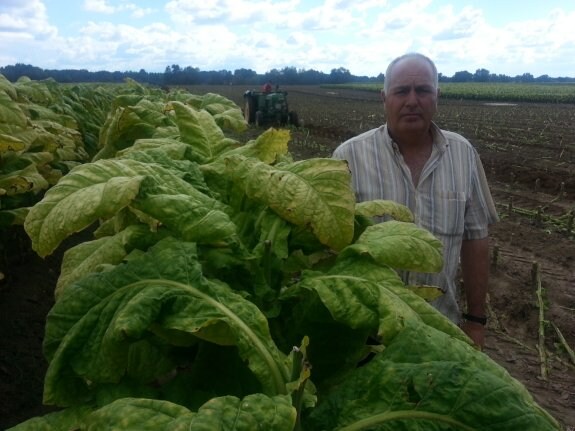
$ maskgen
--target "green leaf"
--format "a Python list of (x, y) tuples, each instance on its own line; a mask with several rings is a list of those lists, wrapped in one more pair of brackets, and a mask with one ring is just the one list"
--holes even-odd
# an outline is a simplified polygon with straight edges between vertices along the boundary
[(143, 163), (135, 160), (121, 159), (119, 160), (104, 160), (79, 166), (66, 175), (59, 183), (48, 191), (42, 200), (32, 208), (25, 222), (25, 228), (32, 241), (33, 249), (41, 256), (48, 255), (68, 236), (85, 228), (97, 220), (110, 218), (133, 202), (140, 191), (141, 184), (146, 178), (150, 189), (157, 189), (157, 184), (162, 184), (162, 188), (166, 194), (185, 194), (207, 206), (213, 207), (213, 200), (197, 190), (172, 171), (152, 163)]
[(222, 284), (207, 281), (202, 276), (194, 245), (168, 239), (161, 241), (145, 254), (107, 272), (94, 274), (76, 283), (73, 289), (66, 289), (48, 316), (44, 346), (45, 352), (50, 361), (45, 383), (44, 400), (47, 404), (72, 405), (91, 397), (90, 387), (103, 383), (115, 383), (121, 380), (127, 367), (131, 344), (165, 332), (177, 332), (211, 342), (236, 345), (241, 356), (262, 385), (263, 392), (271, 395), (285, 393), (289, 376), (282, 356), (271, 338), (265, 317), (256, 306)]
[(168, 108), (175, 112), (176, 116), (175, 120), (179, 130), (182, 141), (192, 146), (194, 152), (200, 156), (203, 161), (210, 161), (220, 154), (238, 145), (236, 142), (226, 137), (210, 113), (204, 110), (197, 110), (178, 101), (173, 101), (168, 104)]
[[(505, 370), (467, 344), (453, 340), (449, 336), (424, 325), (409, 325), (386, 349), (365, 366), (350, 374), (311, 414), (309, 429), (325, 429), (345, 431), (374, 429), (399, 431), (424, 430), (480, 430), (503, 429), (511, 431), (540, 430), (559, 430), (557, 422), (539, 407), (521, 384), (514, 384)], [(449, 357), (445, 356), (445, 350), (449, 350)]]
[(364, 255), (351, 257), (347, 259), (338, 259), (337, 263), (330, 270), (330, 274), (338, 274), (344, 276), (350, 276), (367, 280), (375, 283), (389, 291), (390, 294), (395, 296), (397, 300), (404, 303), (415, 312), (424, 323), (466, 343), (471, 344), (471, 342), (461, 329), (411, 289), (405, 286), (397, 274), (392, 269), (387, 266), (378, 264), (369, 256)]
[(148, 243), (153, 243), (158, 236), (151, 233), (147, 227), (143, 225), (132, 225), (113, 236), (108, 236), (91, 241), (84, 242), (67, 250), (64, 254), (59, 276), (56, 287), (55, 294), (58, 298), (67, 286), (93, 272), (97, 272), (99, 267), (119, 264), (134, 247), (137, 242), (140, 246), (148, 239)]
[(36, 164), (30, 164), (23, 169), (16, 171), (14, 171), (4, 175), (0, 175), (0, 195), (5, 195), (9, 196), (18, 194), (31, 192), (36, 193), (42, 190), (49, 188), (49, 184), (43, 176), (39, 173)]
[(246, 130), (248, 126), (246, 122), (240, 109), (236, 107), (237, 108), (232, 108), (220, 113), (212, 113), (213, 116), (216, 123), (223, 129), (231, 130), (237, 132), (242, 132)]
[(157, 126), (169, 124), (163, 111), (161, 102), (154, 102), (144, 99), (139, 100), (136, 105), (128, 106), (119, 106), (115, 111), (111, 111), (101, 129), (99, 142), (100, 150), (93, 160), (97, 160), (114, 157), (118, 151), (122, 150), (132, 145), (137, 139), (152, 138)]
[(439, 287), (426, 285), (410, 285), (405, 287), (415, 293), (415, 294), (429, 302), (439, 298), (443, 295), (443, 291)]
[(290, 131), (284, 129), (278, 130), (270, 128), (255, 139), (250, 141), (246, 144), (238, 147), (230, 149), (222, 153), (211, 162), (202, 164), (200, 167), (208, 184), (213, 191), (217, 191), (222, 196), (226, 197), (230, 193), (229, 188), (230, 176), (226, 171), (227, 163), (227, 159), (231, 156), (239, 156), (252, 157), (261, 161), (267, 164), (272, 164), (277, 163), (280, 158), (288, 153), (288, 145), (290, 138)]
[(231, 149), (223, 153), (213, 161), (202, 166), (203, 171), (213, 172), (222, 175), (225, 169), (226, 159), (234, 155), (255, 158), (267, 164), (272, 164), (278, 161), (279, 157), (288, 153), (288, 144), (290, 140), (290, 131), (286, 129), (278, 129), (270, 128), (260, 135), (254, 140), (249, 141), (248, 143), (237, 148)]
[(288, 238), (291, 231), (289, 224), (276, 214), (268, 210), (263, 212), (260, 218), (260, 226), (261, 232), (259, 240), (258, 249), (269, 247), (270, 251), (279, 259), (286, 259), (289, 253)]
[(232, 101), (221, 95), (213, 93), (207, 93), (198, 98), (199, 103), (191, 103), (191, 98), (187, 101), (198, 109), (204, 109), (211, 114), (218, 125), (224, 129), (229, 129), (237, 132), (241, 132), (247, 129), (247, 124), (239, 107)]
[(42, 81), (31, 80), (29, 77), (21, 76), (14, 85), (20, 98), (25, 97), (28, 101), (44, 105), (48, 105), (54, 101), (54, 97), (50, 91), (50, 82), (46, 80)]
[(343, 257), (349, 254), (370, 255), (378, 264), (385, 265), (398, 269), (422, 272), (439, 272), (443, 266), (442, 243), (429, 232), (410, 223), (391, 220), (368, 227), (353, 245), (349, 246), (342, 253)]
[(21, 106), (26, 113), (28, 117), (33, 120), (47, 120), (58, 123), (66, 128), (71, 129), (78, 130), (79, 126), (76, 120), (72, 116), (59, 113), (55, 112), (53, 108), (46, 107), (35, 104), (29, 104)]
[(0, 91), (0, 124), (4, 123), (15, 126), (19, 128), (25, 128), (27, 124), (27, 118), (25, 114), (17, 103), (4, 91)]
[(185, 158), (190, 147), (189, 145), (171, 138), (151, 138), (147, 139), (139, 139), (131, 146), (117, 153), (117, 157), (123, 157), (133, 152), (147, 152), (154, 154), (155, 151), (160, 150), (170, 158), (176, 160), (181, 160)]
[(4, 210), (0, 210), (0, 228), (7, 227), (13, 225), (23, 225), (26, 217), (27, 217), (30, 207), (20, 207), (22, 208), (8, 209)]
[(126, 152), (117, 158), (125, 158), (134, 160), (148, 164), (157, 164), (163, 167), (173, 175), (175, 175), (182, 179), (198, 191), (209, 196), (218, 195), (207, 186), (202, 172), (199, 165), (195, 162), (186, 159), (188, 155), (191, 151), (189, 146), (180, 142), (178, 147), (171, 144), (131, 151)]
[(11, 99), (16, 100), (17, 98), (17, 92), (12, 83), (2, 74), (0, 74), (0, 92), (5, 92)]
[(465, 334), (460, 329), (423, 299), (405, 287), (396, 272), (391, 268), (378, 265), (369, 258), (356, 256), (347, 260), (341, 260), (325, 274), (311, 271), (304, 271), (300, 282), (282, 293), (284, 298), (300, 294), (302, 290), (314, 291), (335, 320), (353, 329), (366, 329), (380, 337), (382, 343), (387, 344), (410, 323), (424, 323), (466, 343), (472, 344)]
[(184, 407), (167, 401), (149, 399), (127, 398), (122, 398), (111, 403), (93, 412), (83, 420), (83, 425), (82, 430), (90, 431), (119, 430), (150, 431), (169, 430), (173, 430), (172, 425), (176, 419), (184, 417), (193, 417), (193, 413)]
[(179, 421), (178, 427), (171, 431), (195, 430), (200, 431), (252, 431), (258, 429), (280, 431), (292, 431), (295, 425), (296, 417), (296, 411), (291, 404), (290, 396), (277, 396), (269, 397), (262, 394), (253, 394), (241, 399), (230, 396), (215, 398), (209, 401), (200, 408), (197, 413), (188, 420), (186, 419)]
[(350, 175), (345, 162), (332, 159), (311, 159), (284, 165), (280, 167), (273, 167), (253, 159), (235, 155), (228, 158), (228, 166), (233, 178), (249, 197), (268, 206), (286, 220), (298, 226), (309, 227), (319, 241), (337, 251), (349, 244), (353, 236), (355, 200), (350, 181)]
[(49, 190), (41, 201), (32, 208), (25, 222), (24, 226), (32, 241), (33, 248), (41, 257), (49, 254), (68, 236), (85, 228), (101, 217), (105, 219), (111, 217), (123, 208), (129, 205), (138, 194), (141, 183), (145, 177), (136, 173), (128, 162), (106, 161), (106, 163), (90, 164), (81, 165), (62, 178), (60, 182)]
[(356, 214), (367, 217), (374, 217), (376, 216), (381, 217), (388, 215), (396, 220), (406, 222), (413, 222), (414, 218), (413, 214), (409, 208), (405, 206), (389, 200), (375, 200), (356, 203)]
[(54, 161), (54, 155), (48, 152), (33, 152), (35, 153), (28, 152), (19, 154), (21, 159), (27, 160), (39, 167), (42, 167)]
[(419, 316), (404, 302), (382, 285), (388, 284), (401, 283), (394, 271), (390, 270), (386, 281), (380, 280), (379, 284), (361, 277), (361, 275), (322, 274), (308, 271), (304, 271), (301, 281), (297, 285), (297, 290), (315, 291), (322, 302), (329, 311), (335, 321), (342, 323), (353, 329), (365, 329), (378, 334), (386, 343), (400, 332), (408, 320), (419, 320)]
[(165, 401), (144, 399), (126, 398), (118, 400), (96, 411), (87, 417), (84, 421), (86, 431), (93, 431), (113, 429), (148, 431), (164, 430), (169, 431), (252, 431), (257, 429), (279, 431), (293, 431), (295, 423), (296, 415), (295, 409), (291, 406), (289, 397), (285, 396), (268, 397), (261, 394), (253, 394), (241, 399), (231, 396), (215, 398), (206, 403), (195, 413), (179, 405)]
[(191, 241), (201, 243), (212, 243), (229, 240), (236, 234), (236, 227), (229, 217), (223, 210), (222, 204), (218, 201), (205, 197), (199, 200), (197, 195), (193, 196), (182, 194), (160, 194), (146, 193), (134, 203), (134, 207), (158, 220), (176, 235), (186, 241)]
[(78, 429), (78, 427), (82, 421), (82, 419), (93, 411), (92, 407), (84, 406), (78, 406), (80, 407), (69, 408), (59, 411), (49, 413), (41, 417), (32, 418), (6, 430), (7, 431), (57, 431)]

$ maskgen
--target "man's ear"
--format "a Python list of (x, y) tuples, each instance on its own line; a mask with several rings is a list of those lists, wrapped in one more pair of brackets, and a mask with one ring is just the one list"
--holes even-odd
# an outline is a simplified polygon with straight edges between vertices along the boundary
[(437, 91), (437, 98), (439, 98), (441, 93), (441, 90), (438, 86)]
[(380, 92), (380, 97), (382, 102), (385, 102), (385, 91), (382, 89)]

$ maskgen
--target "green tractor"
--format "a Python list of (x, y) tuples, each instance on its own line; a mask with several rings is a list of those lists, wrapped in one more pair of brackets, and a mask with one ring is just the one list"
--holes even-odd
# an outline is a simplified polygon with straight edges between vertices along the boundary
[(258, 127), (266, 125), (282, 126), (291, 125), (298, 127), (299, 123), (297, 113), (288, 109), (287, 95), (287, 91), (279, 91), (261, 91), (249, 90), (244, 93), (244, 117), (248, 124), (254, 124)]

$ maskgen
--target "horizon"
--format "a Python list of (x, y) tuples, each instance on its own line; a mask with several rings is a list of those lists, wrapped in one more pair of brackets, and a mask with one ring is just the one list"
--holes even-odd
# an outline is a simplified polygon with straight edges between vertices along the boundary
[[(6, 68), (15, 67), (21, 65), (25, 67), (38, 68), (45, 72), (50, 71), (62, 72), (63, 71), (69, 71), (93, 73), (123, 73), (121, 74), (139, 73), (141, 69), (148, 74), (162, 74), (166, 73), (166, 69), (174, 65), (167, 65), (163, 71), (149, 71), (144, 68), (139, 68), (128, 70), (107, 70), (103, 69), (97, 70), (90, 70), (83, 68), (76, 69), (72, 68), (42, 68), (33, 64), (17, 63), (3, 66), (0, 66), (0, 71)], [(554, 76), (547, 73), (539, 75), (534, 75), (529, 72), (524, 72), (517, 75), (508, 75), (502, 74), (489, 70), (490, 75), (503, 76), (510, 78), (515, 78), (523, 76), (526, 74), (532, 75), (535, 80), (542, 77), (547, 77), (552, 80), (559, 80), (564, 79), (571, 80), (575, 80), (575, 76)], [(485, 68), (480, 68), (475, 71), (465, 70), (456, 71), (453, 75), (447, 75), (438, 70), (441, 81), (442, 78), (451, 79), (456, 73), (466, 72), (473, 75), (479, 70), (488, 70)], [(224, 71), (233, 73), (236, 70), (251, 70), (246, 68), (228, 69), (223, 69), (217, 70), (207, 70), (197, 69), (201, 72), (208, 73), (215, 73)], [(358, 78), (363, 78), (374, 79), (378, 76), (355, 75), (353, 71), (349, 71), (352, 76)], [(258, 76), (263, 77), (273, 72), (273, 69), (262, 73), (258, 73)], [(188, 67), (193, 67), (189, 65), (177, 65), (183, 70)], [(312, 70), (314, 69), (297, 70), (298, 73)], [(329, 75), (331, 72), (320, 72)], [(294, 66), (285, 66), (285, 68), (291, 68)], [(278, 69), (280, 72), (284, 69)], [(557, 82), (546, 82), (548, 83), (555, 83)]]

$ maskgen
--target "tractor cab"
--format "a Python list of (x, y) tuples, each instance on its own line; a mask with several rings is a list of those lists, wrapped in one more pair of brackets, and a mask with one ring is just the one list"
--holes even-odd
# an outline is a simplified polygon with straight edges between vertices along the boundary
[(289, 111), (287, 99), (287, 91), (279, 91), (261, 91), (249, 90), (244, 93), (244, 119), (250, 124), (255, 124), (257, 127), (267, 125), (283, 126), (290, 125), (298, 126), (297, 114), (293, 111)]

